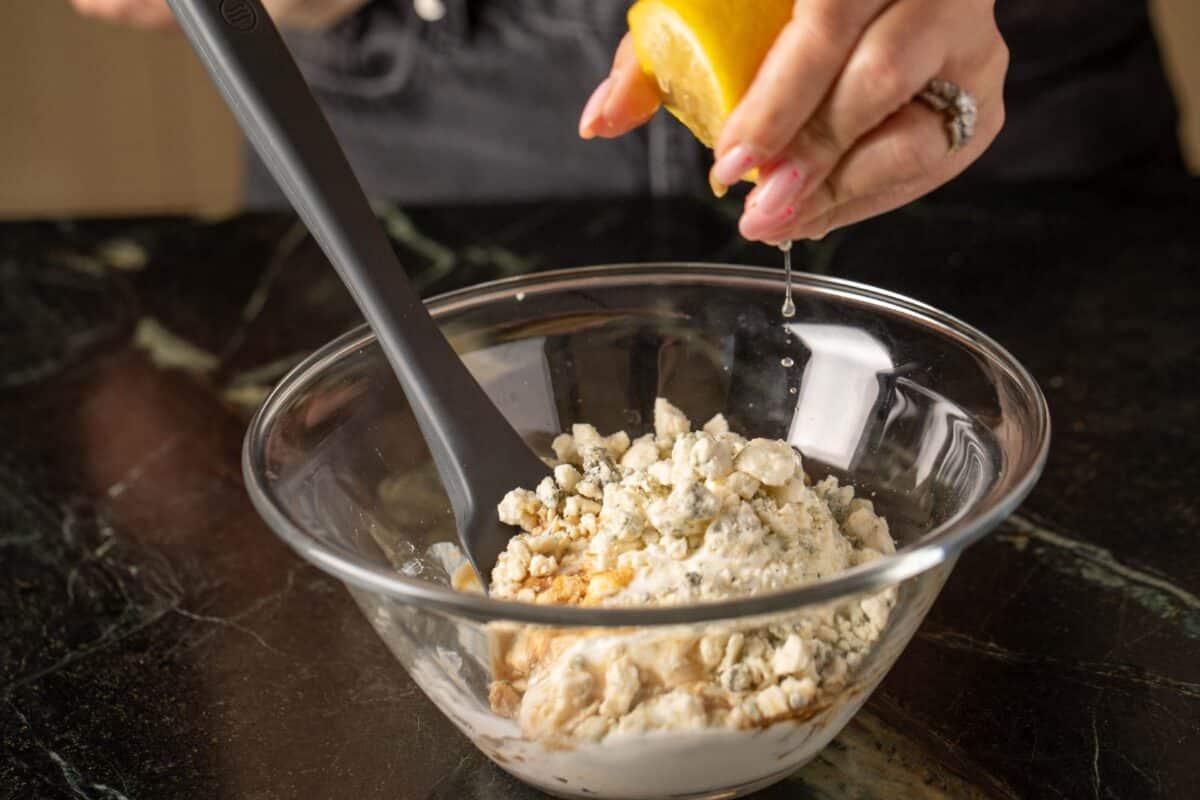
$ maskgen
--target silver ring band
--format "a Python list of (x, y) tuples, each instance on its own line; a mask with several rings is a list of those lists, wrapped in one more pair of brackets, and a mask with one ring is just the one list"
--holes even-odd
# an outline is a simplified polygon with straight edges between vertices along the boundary
[(967, 145), (974, 134), (976, 125), (978, 108), (975, 98), (969, 93), (950, 81), (939, 79), (933, 79), (917, 98), (933, 110), (943, 113), (946, 118), (946, 126), (949, 133), (951, 150), (957, 150)]

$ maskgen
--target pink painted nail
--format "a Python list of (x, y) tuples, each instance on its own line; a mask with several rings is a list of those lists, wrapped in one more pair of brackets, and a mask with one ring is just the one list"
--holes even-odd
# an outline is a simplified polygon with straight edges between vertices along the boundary
[(596, 133), (595, 126), (599, 122), (606, 101), (613, 87), (613, 78), (610, 76), (600, 83), (594, 91), (582, 111), (579, 127), (579, 135), (585, 139), (595, 138)]
[(752, 209), (744, 213), (739, 223), (739, 230), (742, 236), (749, 240), (758, 240), (765, 241), (769, 238), (779, 238), (775, 234), (778, 226), (776, 221), (764, 217)]
[(711, 170), (711, 177), (716, 181), (725, 185), (732, 185), (738, 183), (750, 171), (762, 163), (762, 156), (753, 148), (747, 145), (737, 145), (716, 161)]
[(787, 160), (776, 165), (755, 191), (754, 208), (767, 217), (774, 217), (782, 213), (801, 189), (807, 175), (807, 171), (803, 164), (793, 160)]
[(796, 210), (794, 205), (788, 205), (772, 213), (765, 213), (760, 205), (752, 205), (747, 207), (739, 223), (739, 230), (745, 238), (767, 241), (769, 237), (779, 238), (796, 220)]

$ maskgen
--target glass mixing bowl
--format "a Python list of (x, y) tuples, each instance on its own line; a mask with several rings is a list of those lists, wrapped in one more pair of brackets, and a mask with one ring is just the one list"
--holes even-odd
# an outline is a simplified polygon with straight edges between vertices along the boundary
[[(508, 772), (554, 795), (577, 797), (733, 797), (779, 780), (817, 754), (852, 716), (901, 653), (935, 599), (961, 550), (994, 528), (1031, 491), (1046, 458), (1051, 426), (1044, 398), (1029, 374), (995, 342), (951, 316), (895, 294), (826, 277), (795, 276), (796, 316), (782, 319), (783, 281), (779, 271), (740, 267), (670, 264), (605, 267), (538, 274), (452, 292), (427, 304), (486, 391), (533, 447), (548, 456), (552, 437), (579, 421), (637, 436), (651, 429), (654, 398), (667, 397), (698, 423), (721, 411), (743, 436), (787, 439), (802, 452), (806, 471), (816, 479), (830, 474), (855, 486), (889, 522), (898, 552), (842, 573), (783, 592), (700, 605), (614, 609), (552, 606), (500, 601), (450, 588), (451, 577), (461, 564), (451, 512), (407, 403), (370, 332), (356, 330), (329, 344), (296, 368), (277, 387), (251, 424), (243, 455), (249, 494), (268, 524), (302, 556), (343, 581), (383, 640), (435, 704), (487, 755)], [(553, 740), (511, 715), (494, 682), (517, 654), (600, 644), (649, 648), (684, 663), (706, 636), (725, 643), (736, 633), (775, 632), (826, 622), (874, 597), (888, 608), (876, 638), (783, 721), (740, 729), (697, 728), (636, 734), (610, 733), (597, 741)], [(579, 709), (560, 697), (567, 716)]]

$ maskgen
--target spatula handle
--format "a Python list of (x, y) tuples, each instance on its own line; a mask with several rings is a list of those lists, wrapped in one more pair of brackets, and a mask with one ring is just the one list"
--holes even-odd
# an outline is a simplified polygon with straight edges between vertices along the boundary
[(259, 0), (168, 0), (176, 18), (249, 138), (349, 290), (375, 332), (402, 385), (433, 456), (460, 522), (473, 500), (464, 493), (467, 472), (483, 465), (498, 452), (525, 453), (529, 460), (536, 460), (458, 358), (411, 286), (329, 126), (280, 35)]

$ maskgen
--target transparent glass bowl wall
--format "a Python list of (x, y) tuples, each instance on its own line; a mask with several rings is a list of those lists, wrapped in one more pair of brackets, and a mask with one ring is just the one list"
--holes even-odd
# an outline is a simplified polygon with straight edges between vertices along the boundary
[[(1028, 494), (1044, 462), (1050, 431), (1045, 401), (1029, 375), (999, 346), (957, 320), (897, 295), (831, 279), (797, 276), (795, 318), (780, 317), (783, 288), (779, 272), (741, 267), (643, 265), (547, 273), (451, 293), (428, 304), (472, 371), (528, 442), (548, 456), (551, 438), (577, 421), (636, 436), (651, 429), (654, 397), (668, 397), (698, 424), (720, 411), (742, 435), (789, 439), (804, 455), (806, 470), (817, 479), (831, 473), (854, 485), (889, 520), (898, 554), (790, 592), (700, 606), (625, 610), (566, 608), (501, 602), (449, 589), (449, 574), (458, 562), (453, 518), (407, 404), (370, 333), (354, 331), (322, 349), (284, 379), (260, 412), (247, 435), (244, 466), (252, 499), (271, 527), (303, 556), (345, 581), (371, 623), (425, 692), (486, 753), (505, 769), (553, 794), (583, 797), (730, 796), (767, 785), (812, 758), (841, 728), (895, 661), (930, 607), (962, 548), (997, 525)], [(871, 654), (854, 667), (837, 698), (812, 709), (811, 716), (756, 733), (656, 734), (624, 748), (615, 740), (563, 750), (525, 739), (512, 721), (491, 712), (488, 696), (497, 639), (508, 632), (680, 639), (783, 623), (887, 589), (896, 591), (897, 603)]]

